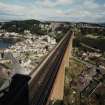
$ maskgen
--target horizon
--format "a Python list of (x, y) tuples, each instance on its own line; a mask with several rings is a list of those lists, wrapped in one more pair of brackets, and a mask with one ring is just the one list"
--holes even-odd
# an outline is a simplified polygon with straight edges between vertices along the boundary
[(72, 21), (62, 21), (64, 20), (59, 21), (49, 20), (44, 20), (32, 19), (21, 19), (19, 20), (10, 20), (4, 21), (0, 21), (0, 23), (1, 23), (5, 22), (3, 23), (7, 22), (20, 21), (24, 21), (33, 20), (43, 22), (56, 22), (61, 23), (59, 22), (63, 23), (61, 22), (65, 23), (67, 22), (68, 23), (83, 23), (96, 24), (104, 24), (105, 22), (91, 22), (79, 21), (78, 22)]
[(19, 0), (1, 0), (0, 3), (0, 20), (1, 22), (17, 20), (28, 20), (32, 19), (36, 20), (49, 21), (74, 22), (79, 22), (96, 23), (104, 23), (105, 21), (105, 1), (101, 0), (66, 0), (21, 0), (23, 1)]

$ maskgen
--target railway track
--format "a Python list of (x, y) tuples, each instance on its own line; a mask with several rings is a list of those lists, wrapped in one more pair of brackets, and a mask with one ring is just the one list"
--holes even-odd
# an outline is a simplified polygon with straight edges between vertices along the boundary
[[(52, 51), (44, 65), (43, 65), (41, 70), (40, 68), (41, 74), (39, 71), (38, 73), (40, 74), (37, 74), (37, 79), (35, 83), (38, 83), (37, 84), (37, 86), (36, 91), (35, 89), (35, 85), (36, 84), (33, 84), (35, 82), (31, 82), (33, 86), (31, 86), (32, 88), (30, 88), (31, 91), (33, 87), (34, 87), (34, 90), (36, 94), (32, 95), (29, 96), (35, 96), (31, 98), (31, 103), (32, 101), (31, 105), (44, 105), (47, 101), (49, 94), (52, 88), (53, 83), (55, 79), (57, 73), (61, 63), (67, 47), (70, 39), (70, 30), (61, 41), (56, 48)], [(31, 94), (33, 93), (32, 91)], [(36, 79), (36, 75), (35, 78)], [(41, 91), (38, 91), (39, 90)]]
[[(36, 70), (32, 71), (29, 76), (27, 75), (21, 75), (23, 76), (17, 75), (15, 77), (16, 81), (15, 81), (14, 80), (14, 84), (11, 85), (11, 89), (14, 85), (15, 84), (17, 88), (10, 91), (9, 94), (10, 92), (9, 96), (8, 93), (4, 98), (0, 99), (2, 100), (0, 104), (1, 105), (45, 105), (46, 103), (52, 88), (54, 82), (58, 71), (63, 58), (71, 37), (72, 33), (73, 32), (69, 31), (67, 33), (58, 44), (46, 58), (39, 66)], [(16, 92), (17, 93), (13, 93), (13, 90)], [(15, 83), (16, 82), (17, 82), (17, 84)], [(9, 102), (4, 102), (7, 101)], [(10, 93), (11, 91), (12, 93)]]

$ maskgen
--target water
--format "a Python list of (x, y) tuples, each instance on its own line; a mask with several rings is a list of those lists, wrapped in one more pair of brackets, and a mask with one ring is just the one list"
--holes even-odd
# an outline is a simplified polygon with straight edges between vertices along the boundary
[(1, 40), (0, 41), (0, 48), (8, 48), (8, 47), (12, 45), (8, 42)]

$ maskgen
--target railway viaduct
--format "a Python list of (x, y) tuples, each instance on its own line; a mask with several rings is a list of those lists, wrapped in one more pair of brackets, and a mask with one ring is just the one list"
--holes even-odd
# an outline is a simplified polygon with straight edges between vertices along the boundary
[[(14, 75), (12, 78), (10, 86), (5, 89), (4, 88), (1, 92), (0, 90), (0, 105), (44, 105), (49, 104), (49, 102), (57, 100), (63, 100), (64, 90), (65, 69), (66, 66), (69, 66), (69, 59), (71, 55), (72, 49), (72, 44), (74, 36), (74, 32), (72, 32), (69, 30), (64, 36), (58, 44), (48, 55), (35, 70), (32, 71), (29, 75), (19, 74), (19, 73)], [(21, 71), (23, 68), (22, 69), (16, 61), (14, 64), (14, 67), (17, 67)], [(12, 56), (10, 56), (13, 61), (15, 61), (14, 57), (10, 54)]]
[(48, 101), (54, 100), (53, 101), (59, 100), (60, 101), (64, 100), (63, 99), (64, 93), (64, 87), (65, 73), (65, 67), (68, 67), (69, 66), (69, 62), (70, 58), (72, 55), (72, 47), (74, 36), (74, 32), (73, 32), (69, 41), (69, 43), (67, 47), (62, 61), (60, 65), (60, 67), (58, 71), (57, 75), (55, 79), (55, 81), (53, 85), (53, 87), (51, 91), (50, 96)]

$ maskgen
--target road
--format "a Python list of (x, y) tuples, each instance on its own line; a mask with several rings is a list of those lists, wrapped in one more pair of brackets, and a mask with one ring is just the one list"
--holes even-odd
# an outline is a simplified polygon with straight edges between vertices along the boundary
[(21, 74), (28, 75), (28, 73), (25, 69), (25, 68), (22, 67), (19, 62), (13, 55), (11, 52), (4, 52), (4, 55), (5, 59), (10, 59), (12, 62), (12, 66), (13, 64), (12, 69), (12, 76), (16, 74)]

